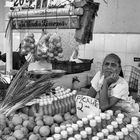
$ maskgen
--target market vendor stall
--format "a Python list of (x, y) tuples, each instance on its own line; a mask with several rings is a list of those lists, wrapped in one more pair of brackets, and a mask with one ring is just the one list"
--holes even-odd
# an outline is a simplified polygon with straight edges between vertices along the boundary
[[(40, 140), (59, 140), (63, 139), (70, 140), (72, 139), (77, 140), (81, 139), (92, 140), (101, 139), (105, 138), (113, 140), (119, 138), (119, 139), (128, 137), (128, 138), (133, 140), (134, 138), (138, 140), (140, 138), (139, 131), (140, 133), (139, 124), (139, 118), (130, 116), (126, 113), (122, 112), (118, 110), (114, 112), (112, 110), (108, 110), (104, 112), (100, 112), (99, 108), (99, 102), (96, 100), (87, 96), (82, 95), (78, 95), (76, 90), (65, 89), (61, 87), (57, 87), (51, 91), (50, 90), (50, 95), (45, 94), (38, 98), (34, 98), (30, 103), (29, 101), (26, 105), (12, 113), (8, 114), (11, 110), (16, 109), (17, 106), (8, 109), (8, 106), (3, 106), (4, 110), (3, 109), (5, 115), (1, 114), (0, 116), (1, 124), (0, 130), (1, 132), (1, 136), (2, 140), (8, 139), (23, 139), (30, 140), (35, 139)], [(21, 106), (23, 102), (21, 104), (17, 104)]]
[[(51, 34), (44, 31), (37, 44), (32, 40), (33, 34), (28, 34), (21, 43), (24, 51), (28, 48), (28, 52), (32, 53), (34, 62), (30, 61), (24, 64), (14, 77), (6, 93), (6, 95), (0, 105), (0, 138), (3, 140), (74, 140), (99, 140), (106, 139), (110, 140), (121, 139), (140, 140), (139, 116), (122, 111), (118, 107), (115, 111), (111, 110), (101, 111), (99, 100), (88, 96), (79, 94), (80, 86), (85, 84), (87, 79), (87, 73), (78, 73), (86, 70), (79, 64), (77, 69), (73, 66), (78, 66), (74, 63), (66, 62), (66, 66), (64, 70), (52, 69), (52, 59), (56, 58), (62, 55), (62, 49), (61, 38), (57, 33)], [(7, 35), (8, 45), (9, 49), (7, 57), (7, 72), (12, 71), (12, 62), (11, 58), (12, 46), (12, 30), (17, 29), (31, 29), (64, 28), (62, 29), (71, 28), (76, 29), (75, 39), (82, 44), (87, 43), (91, 40), (93, 26), (94, 18), (98, 8), (98, 4), (91, 1), (74, 1), (74, 3), (70, 2), (73, 6), (69, 9), (57, 10), (61, 7), (55, 7), (56, 5), (52, 3), (48, 4), (44, 0), (30, 1), (29, 5), (23, 6), (24, 1), (15, 1), (15, 7), (10, 8), (13, 10), (9, 13), (9, 23)], [(78, 85), (72, 86), (69, 82), (70, 87), (63, 87), (63, 85), (70, 81), (73, 85), (75, 81), (81, 84), (78, 88)], [(65, 63), (58, 63), (62, 61), (55, 61), (56, 65), (62, 65)], [(85, 63), (89, 69), (91, 64), (91, 59), (89, 63)], [(48, 9), (43, 9), (45, 4)], [(16, 6), (20, 4), (20, 8)], [(63, 74), (67, 71), (67, 75)], [(35, 5), (31, 2), (36, 2)], [(61, 9), (64, 5), (62, 5)]]
[[(69, 1), (61, 2), (54, 2), (50, 1), (46, 7), (43, 7), (43, 1), (33, 1), (29, 2), (19, 1), (15, 1), (11, 11), (9, 12), (8, 17), (9, 22), (7, 28), (6, 36), (7, 40), (7, 44), (8, 48), (7, 53), (10, 55), (7, 55), (7, 70), (5, 71), (9, 72), (12, 68), (12, 58), (11, 60), (12, 52), (12, 31), (16, 29), (16, 30), (25, 29), (76, 29), (75, 37), (77, 41), (81, 43), (85, 43), (89, 42), (92, 38), (92, 34), (95, 16), (97, 11), (98, 11), (99, 3), (95, 3), (91, 1), (84, 1), (78, 2), (74, 1), (74, 2)], [(32, 8), (32, 4), (34, 5)]]

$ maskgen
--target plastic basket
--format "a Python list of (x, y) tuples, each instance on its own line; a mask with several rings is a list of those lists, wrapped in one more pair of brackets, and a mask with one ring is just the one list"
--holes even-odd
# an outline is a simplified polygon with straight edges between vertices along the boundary
[(66, 71), (66, 74), (69, 74), (78, 73), (90, 70), (91, 66), (91, 64), (93, 61), (93, 59), (89, 60), (90, 59), (79, 59), (82, 60), (82, 63), (71, 62), (69, 61), (64, 61), (54, 60), (52, 63), (52, 69), (60, 69)]

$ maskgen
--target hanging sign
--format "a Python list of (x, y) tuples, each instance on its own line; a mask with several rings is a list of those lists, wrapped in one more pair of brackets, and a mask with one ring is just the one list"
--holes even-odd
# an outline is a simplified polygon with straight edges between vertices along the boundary
[(50, 29), (54, 29), (58, 28), (63, 29), (74, 29), (79, 28), (79, 17), (75, 16), (66, 17), (66, 16), (64, 17), (48, 17), (44, 19), (45, 18), (35, 19), (14, 19), (12, 22), (12, 29), (42, 29), (40, 28), (44, 29), (42, 28)]
[(76, 105), (77, 115), (79, 119), (81, 119), (85, 117), (88, 117), (86, 116), (92, 114), (99, 115), (100, 111), (101, 112), (99, 108), (99, 101), (97, 99), (89, 97), (90, 96), (81, 95), (77, 95), (76, 98)]
[(140, 62), (140, 57), (134, 57), (134, 62)]
[(30, 6), (34, 3), (35, 3), (36, 0), (12, 0), (14, 3), (14, 7), (22, 7), (26, 5), (27, 7), (27, 5)]

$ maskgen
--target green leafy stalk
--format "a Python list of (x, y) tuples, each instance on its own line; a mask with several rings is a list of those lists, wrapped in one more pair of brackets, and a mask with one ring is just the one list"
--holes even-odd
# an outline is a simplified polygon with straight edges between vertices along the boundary
[(50, 74), (43, 76), (37, 80), (31, 83), (30, 81), (29, 83), (29, 79), (26, 73), (26, 68), (27, 70), (28, 63), (26, 63), (19, 71), (13, 80), (7, 91), (6, 96), (2, 103), (1, 102), (0, 112), (8, 115), (12, 112), (18, 109), (23, 106), (30, 101), (35, 98), (38, 97), (43, 94), (47, 92), (50, 92), (51, 88), (52, 88), (53, 84), (50, 80), (51, 77)]

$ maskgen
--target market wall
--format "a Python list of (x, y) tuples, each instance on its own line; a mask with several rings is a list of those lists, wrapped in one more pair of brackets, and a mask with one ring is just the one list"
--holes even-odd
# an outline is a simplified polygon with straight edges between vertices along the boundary
[[(101, 62), (105, 55), (111, 52), (117, 53), (121, 58), (122, 60), (122, 64), (124, 65), (128, 65), (126, 64), (137, 66), (138, 64), (139, 63), (133, 61), (133, 57), (140, 57), (140, 23), (140, 13), (139, 15), (140, 1), (138, 0), (133, 0), (133, 2), (129, 0), (111, 0), (113, 1), (106, 0), (107, 4), (102, 0), (97, 0), (97, 2), (100, 2), (100, 7), (95, 22), (93, 36), (93, 41), (92, 41), (88, 44), (80, 46), (80, 53), (79, 57), (86, 58), (94, 58), (94, 62), (98, 62), (97, 61)], [(62, 37), (62, 38), (64, 49), (65, 58), (69, 58), (70, 54), (71, 54), (73, 49), (76, 45), (76, 43), (74, 39), (74, 35), (75, 31), (73, 30), (57, 30)], [(0, 0), (1, 3), (0, 8), (0, 40), (1, 38), (0, 45), (0, 49), (2, 52), (6, 52), (6, 47), (4, 37), (4, 33), (6, 25), (6, 22), (2, 19), (5, 19), (8, 10), (4, 8), (4, 1)], [(14, 46), (13, 50), (17, 50), (20, 41), (23, 37), (26, 31), (24, 31), (21, 33), (18, 31), (14, 31), (13, 42)], [(36, 41), (40, 36), (40, 32), (42, 31), (32, 31), (35, 32)]]
[(98, 15), (96, 18), (94, 28), (93, 41), (90, 42), (90, 44), (84, 45), (81, 48), (81, 57), (86, 57), (86, 58), (90, 57), (90, 58), (94, 57), (96, 62), (97, 61), (102, 61), (106, 54), (113, 52), (118, 54), (121, 57), (123, 66), (124, 65), (131, 65), (138, 66), (138, 62), (134, 62), (133, 59), (135, 57), (140, 57), (140, 16), (139, 12), (140, 6), (140, 1), (138, 0), (132, 0), (134, 1), (128, 0), (104, 0), (108, 3), (107, 4), (102, 0), (97, 0), (95, 1), (100, 2), (100, 6), (99, 8)]

